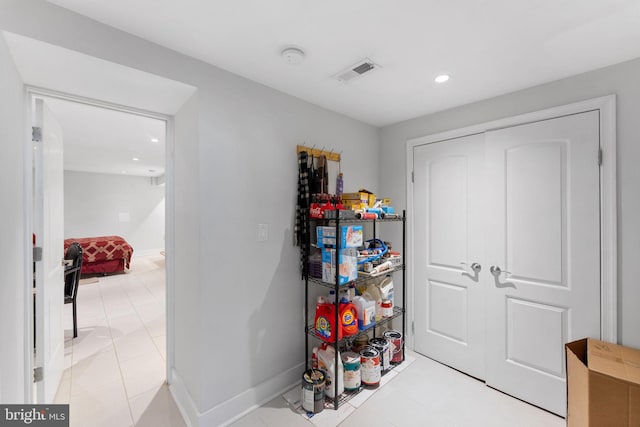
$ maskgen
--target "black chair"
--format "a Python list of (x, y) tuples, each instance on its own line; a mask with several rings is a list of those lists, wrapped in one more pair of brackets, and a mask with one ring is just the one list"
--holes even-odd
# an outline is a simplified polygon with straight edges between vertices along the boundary
[(65, 276), (64, 304), (73, 303), (73, 316), (74, 338), (77, 337), (77, 316), (76, 301), (80, 278), (83, 251), (79, 243), (73, 242), (68, 248), (65, 255), (65, 260), (72, 261), (65, 267), (64, 278)]

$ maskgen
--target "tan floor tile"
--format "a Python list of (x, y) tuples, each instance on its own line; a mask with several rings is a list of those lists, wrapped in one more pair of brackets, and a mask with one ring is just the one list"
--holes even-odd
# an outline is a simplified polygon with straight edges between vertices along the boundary
[(134, 421), (137, 427), (145, 426), (154, 427), (179, 427), (186, 426), (166, 384), (160, 387), (152, 389), (133, 398), (129, 399), (131, 409)]

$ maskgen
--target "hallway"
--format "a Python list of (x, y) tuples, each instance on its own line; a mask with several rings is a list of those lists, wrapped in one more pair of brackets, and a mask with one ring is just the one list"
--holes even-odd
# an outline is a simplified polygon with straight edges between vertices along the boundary
[(70, 403), (70, 414), (71, 426), (129, 426), (134, 425), (165, 426), (179, 426), (184, 424), (165, 384), (166, 369), (165, 280), (164, 257), (159, 254), (140, 256), (134, 256), (130, 271), (124, 274), (96, 278), (97, 282), (80, 284), (78, 296), (78, 337), (73, 340), (71, 305), (65, 305), (65, 371), (54, 403)]

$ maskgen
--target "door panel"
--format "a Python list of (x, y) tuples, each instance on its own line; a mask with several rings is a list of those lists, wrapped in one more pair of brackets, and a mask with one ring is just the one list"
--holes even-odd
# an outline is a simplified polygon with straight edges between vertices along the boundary
[[(468, 160), (466, 156), (448, 156), (435, 159), (430, 163), (427, 192), (429, 196), (429, 224), (430, 236), (428, 256), (428, 261), (430, 265), (460, 269), (460, 261), (467, 259), (467, 246), (466, 242), (468, 233), (466, 220), (468, 209), (466, 196), (467, 192), (467, 178)], [(438, 208), (446, 205), (446, 209)]]
[(62, 130), (43, 100), (36, 98), (34, 109), (34, 125), (42, 128), (42, 140), (34, 143), (35, 173), (34, 228), (39, 246), (43, 248), (43, 260), (36, 263), (36, 337), (35, 360), (36, 366), (43, 368), (43, 380), (37, 383), (36, 390), (37, 403), (52, 403), (62, 376), (64, 361), (64, 330), (63, 319), (64, 297), (64, 284), (62, 260), (64, 256), (63, 233), (63, 171)]
[(561, 378), (565, 375), (562, 361), (564, 357), (563, 347), (566, 339), (567, 323), (566, 325), (567, 310), (563, 308), (529, 302), (512, 298), (507, 298), (507, 360), (516, 364)]
[(488, 264), (500, 267), (503, 272), (492, 278), (492, 285), (487, 288), (487, 376), (487, 384), (529, 402), (561, 415), (566, 411), (564, 343), (580, 337), (600, 337), (600, 278), (598, 130), (598, 112), (589, 112), (490, 132), (486, 134), (486, 173), (488, 209), (486, 247)]
[(484, 313), (482, 289), (483, 285), (482, 274), (475, 276), (468, 266), (475, 262), (483, 264), (482, 231), (483, 214), (481, 192), (483, 188), (483, 135), (476, 135), (414, 148), (415, 244), (415, 348), (419, 352), (479, 378), (484, 378)]
[[(506, 150), (506, 229), (506, 264), (513, 272), (517, 272), (518, 278), (536, 282), (561, 285), (565, 282), (562, 277), (564, 256), (563, 245), (566, 241), (563, 224), (566, 220), (566, 209), (563, 204), (566, 187), (565, 151), (566, 141), (550, 141), (520, 145)], [(535, 257), (529, 256), (530, 248), (544, 248)], [(532, 227), (533, 224), (544, 224), (544, 227)]]
[(428, 303), (429, 311), (428, 330), (432, 333), (441, 335), (457, 341), (464, 345), (468, 342), (468, 332), (467, 328), (468, 320), (468, 307), (467, 298), (468, 296), (466, 287), (429, 280), (429, 287), (428, 300), (424, 303)]

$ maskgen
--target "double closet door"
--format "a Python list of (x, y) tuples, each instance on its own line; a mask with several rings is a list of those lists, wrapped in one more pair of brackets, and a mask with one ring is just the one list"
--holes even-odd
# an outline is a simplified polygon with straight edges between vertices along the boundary
[(600, 336), (600, 286), (599, 119), (597, 110), (414, 147), (414, 265), (415, 349), (421, 353), (482, 380), (492, 387), (563, 416), (566, 410), (564, 343), (574, 339)]

